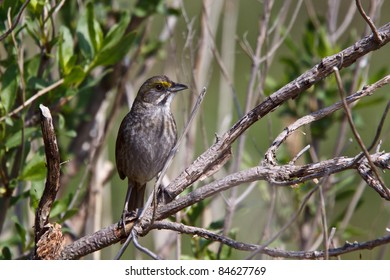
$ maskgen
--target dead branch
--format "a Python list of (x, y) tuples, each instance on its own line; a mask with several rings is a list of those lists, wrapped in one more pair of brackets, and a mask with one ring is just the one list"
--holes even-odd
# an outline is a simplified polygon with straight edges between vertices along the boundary
[[(261, 118), (275, 109), (290, 98), (295, 98), (314, 84), (328, 76), (332, 73), (335, 66), (341, 69), (350, 65), (368, 53), (382, 47), (390, 41), (390, 22), (377, 30), (383, 39), (379, 44), (372, 35), (367, 36), (339, 53), (325, 58), (319, 63), (296, 79), (274, 93), (240, 119), (229, 131), (224, 134), (206, 151), (201, 155), (170, 184), (166, 190), (172, 200), (163, 205), (158, 205), (154, 217), (155, 223), (151, 224), (153, 213), (153, 207), (147, 207), (144, 216), (135, 223), (131, 224), (138, 236), (146, 235), (158, 221), (168, 217), (182, 209), (227, 189), (237, 186), (241, 184), (258, 180), (265, 180), (277, 186), (292, 186), (310, 180), (341, 172), (348, 169), (358, 169), (367, 163), (366, 157), (356, 162), (356, 158), (338, 157), (320, 162), (297, 166), (292, 164), (277, 166), (263, 161), (261, 165), (245, 170), (234, 173), (198, 188), (192, 192), (174, 200), (173, 199), (196, 181), (203, 177), (211, 170), (215, 171), (222, 166), (221, 161), (230, 151), (232, 143), (252, 125)], [(127, 230), (120, 233), (114, 224), (106, 228), (84, 237), (65, 247), (60, 258), (65, 259), (76, 259), (126, 238), (125, 232), (131, 232)], [(371, 161), (378, 167), (385, 169), (390, 169), (390, 153), (375, 153), (370, 156)], [(309, 256), (313, 258), (318, 256), (316, 252), (300, 252), (298, 256)], [(333, 256), (333, 249), (328, 249), (328, 255)], [(344, 250), (354, 249), (356, 246), (347, 246)], [(368, 249), (370, 245), (364, 244), (361, 248)], [(390, 239), (386, 237), (386, 243)], [(385, 198), (390, 200), (390, 196)]]
[(48, 108), (40, 104), (41, 118), (41, 126), (46, 156), (47, 174), (45, 188), (36, 211), (35, 222), (35, 243), (37, 244), (41, 237), (45, 232), (45, 226), (48, 224), (51, 207), (55, 199), (60, 186), (60, 156), (55, 133), (50, 112)]
[[(205, 229), (181, 224), (167, 221), (162, 221), (160, 222), (156, 222), (153, 226), (154, 229), (166, 229), (176, 231), (181, 233), (190, 234), (195, 238), (200, 237), (204, 238), (208, 240), (220, 242), (235, 249), (245, 251), (256, 251), (260, 249), (258, 253), (267, 255), (276, 258), (306, 259), (324, 259), (326, 255), (326, 252), (321, 250), (315, 251), (292, 251), (268, 248), (268, 247), (261, 248), (261, 245), (239, 242), (227, 237), (215, 233)], [(386, 236), (369, 241), (360, 243), (356, 242), (351, 243), (347, 242), (341, 247), (328, 249), (328, 253), (329, 257), (335, 257), (355, 251), (366, 249), (372, 249), (379, 246), (390, 243), (390, 235)]]
[[(367, 161), (364, 157), (361, 162), (356, 163), (355, 158), (340, 157), (316, 163), (299, 166), (290, 165), (278, 166), (269, 165), (263, 166), (259, 166), (232, 174), (197, 189), (192, 192), (173, 201), (165, 205), (159, 205), (156, 210), (153, 223), (151, 223), (151, 217), (147, 212), (145, 216), (134, 225), (134, 221), (126, 225), (126, 230), (119, 231), (116, 224), (112, 225), (93, 234), (84, 237), (65, 247), (61, 255), (61, 259), (77, 259), (90, 253), (118, 242), (126, 238), (126, 233), (133, 227), (138, 236), (144, 236), (152, 229), (157, 229), (160, 221), (189, 206), (227, 189), (237, 186), (241, 184), (258, 180), (265, 180), (272, 183), (276, 186), (290, 186), (310, 180), (332, 174), (341, 172), (348, 169), (357, 169), (363, 165), (367, 165)], [(386, 169), (390, 169), (390, 153), (376, 153), (371, 156), (371, 161), (381, 168)], [(221, 236), (217, 241), (224, 240)], [(231, 241), (223, 243), (229, 245)], [(330, 249), (329, 256), (333, 256)], [(257, 246), (253, 251), (258, 250)], [(386, 200), (390, 200), (387, 196)]]
[[(339, 157), (332, 159), (310, 164), (300, 166), (290, 165), (275, 166), (267, 164), (260, 165), (252, 168), (234, 173), (206, 185), (198, 188), (192, 192), (177, 199), (168, 204), (158, 206), (156, 213), (156, 220), (160, 220), (164, 218), (168, 217), (174, 213), (220, 192), (242, 184), (260, 180), (264, 180), (278, 186), (293, 186), (313, 179), (320, 178), (349, 169), (357, 169), (366, 164), (366, 158), (357, 164), (355, 158)], [(386, 169), (390, 169), (390, 153), (376, 153), (370, 157), (372, 162), (377, 166)], [(140, 221), (140, 228), (143, 229), (147, 222)], [(386, 196), (380, 193), (386, 200), (390, 200), (390, 197)]]
[(379, 44), (371, 35), (365, 37), (353, 45), (334, 55), (322, 59), (322, 61), (306, 72), (271, 95), (265, 100), (241, 118), (229, 131), (224, 134), (207, 150), (202, 154), (188, 167), (168, 186), (166, 191), (170, 193), (170, 197), (174, 198), (206, 173), (229, 150), (233, 142), (249, 128), (253, 124), (286, 101), (295, 98), (316, 83), (333, 73), (333, 67), (337, 66), (340, 69), (347, 67), (366, 54), (383, 46), (390, 41), (390, 22), (378, 29), (381, 35), (383, 41)]
[[(220, 242), (228, 246), (238, 250), (251, 252), (258, 251), (258, 254), (264, 254), (276, 258), (303, 259), (323, 259), (325, 256), (325, 252), (320, 250), (314, 251), (291, 251), (264, 247), (261, 245), (240, 242), (205, 229), (167, 221), (157, 221), (152, 225), (152, 229), (164, 229), (176, 231), (180, 233), (193, 235), (193, 238), (201, 237), (213, 241)], [(61, 259), (76, 259), (81, 257), (80, 254), (85, 255), (94, 251), (94, 250), (101, 249), (115, 243), (119, 242), (123, 237), (114, 224), (90, 236), (86, 236), (75, 242), (73, 246), (66, 246), (61, 255)], [(370, 241), (358, 243), (359, 242), (346, 242), (342, 247), (330, 248), (328, 252), (329, 257), (336, 257), (348, 253), (361, 250), (369, 250), (382, 245), (390, 243), (390, 234)]]
[[(277, 150), (286, 139), (294, 132), (299, 128), (303, 126), (319, 120), (335, 112), (343, 107), (343, 103), (344, 102), (340, 101), (330, 106), (317, 111), (303, 117), (297, 120), (292, 124), (287, 127), (276, 137), (271, 146), (265, 153), (265, 158), (269, 164), (277, 165), (276, 154)], [(371, 85), (365, 87), (361, 90), (347, 97), (344, 101), (348, 104), (351, 104), (359, 100), (364, 97), (371, 95), (376, 90), (390, 83), (390, 75), (385, 76), (385, 77)], [(381, 121), (382, 125), (380, 127), (383, 125), (384, 117)], [(379, 137), (378, 131), (375, 138)]]
[(356, 0), (356, 5), (360, 14), (362, 15), (363, 19), (367, 22), (370, 27), (370, 28), (374, 35), (375, 40), (379, 43), (382, 41), (381, 37), (378, 31), (375, 26), (375, 25), (371, 19), (365, 12), (361, 4), (360, 0)]

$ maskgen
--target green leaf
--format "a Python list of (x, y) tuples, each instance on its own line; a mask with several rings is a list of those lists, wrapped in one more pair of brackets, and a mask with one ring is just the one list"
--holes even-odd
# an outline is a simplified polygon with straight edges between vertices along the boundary
[(17, 93), (17, 89), (19, 77), (18, 73), (19, 74), (16, 63), (12, 64), (10, 64), (6, 69), (1, 79), (1, 96), (0, 101), (7, 112), (9, 112), (12, 108), (15, 102), (16, 97)]
[(74, 84), (78, 85), (82, 83), (84, 80), (86, 76), (86, 74), (82, 67), (80, 66), (74, 66), (71, 71), (68, 75), (64, 77), (64, 83), (66, 86), (70, 86)]
[(208, 228), (211, 230), (218, 230), (223, 228), (224, 224), (224, 219), (220, 219), (220, 220), (215, 221), (211, 223), (210, 224)]
[[(27, 80), (32, 77), (39, 78), (36, 76), (39, 69), (39, 68), (43, 66), (41, 64), (42, 62), (42, 57), (40, 53), (33, 55), (32, 57), (27, 60), (27, 62), (24, 67), (24, 76), (26, 80)], [(45, 79), (47, 83), (48, 83), (47, 79)]]
[(102, 51), (110, 49), (116, 46), (120, 41), (125, 33), (127, 28), (130, 21), (130, 17), (128, 13), (123, 13), (118, 23), (112, 26), (103, 40), (102, 47)]
[(63, 115), (64, 114), (59, 113), (58, 116), (58, 128), (59, 130), (63, 130), (65, 127), (65, 119)]
[[(7, 140), (5, 144), (6, 148), (9, 149), (16, 147), (21, 145), (22, 137), (22, 132), (23, 131), (19, 130), (9, 138)], [(33, 127), (28, 127), (24, 129), (24, 141), (28, 141), (37, 130), (37, 128)]]
[(164, 1), (160, 0), (151, 0), (147, 1), (138, 1), (136, 6), (134, 9), (133, 13), (138, 17), (146, 17), (153, 14), (157, 12), (157, 10), (161, 10), (161, 5), (165, 4), (164, 3)]
[(209, 200), (203, 200), (196, 204), (191, 206), (187, 212), (187, 219), (185, 222), (188, 224), (195, 224), (198, 218), (200, 217), (208, 203)]
[(337, 51), (334, 50), (331, 45), (328, 39), (328, 36), (326, 32), (325, 28), (320, 28), (320, 30), (316, 33), (318, 37), (317, 52), (318, 56), (320, 57), (324, 57), (328, 56)]
[(12, 254), (8, 246), (6, 246), (2, 248), (1, 253), (0, 259), (3, 260), (11, 260), (12, 258)]
[(44, 156), (41, 155), (37, 153), (33, 157), (24, 167), (21, 175), (19, 179), (21, 180), (30, 181), (36, 181), (43, 180), (46, 176), (46, 165)]
[(45, 88), (49, 85), (47, 81), (47, 80), (34, 76), (32, 76), (28, 79), (27, 84), (29, 89), (36, 91), (38, 91)]
[(26, 246), (26, 242), (27, 238), (26, 240), (27, 231), (22, 226), (19, 222), (15, 221), (14, 221), (15, 223), (16, 231), (19, 237), (21, 242), (19, 243), (21, 243), (23, 250)]
[(103, 37), (103, 33), (99, 23), (95, 20), (94, 7), (92, 2), (87, 3), (87, 19), (88, 31), (90, 39), (95, 54), (100, 49), (102, 42)]
[(67, 210), (62, 218), (57, 222), (61, 223), (67, 220), (72, 217), (79, 212), (79, 209), (75, 208), (74, 208)]
[(92, 3), (87, 4), (87, 9), (80, 14), (80, 18), (77, 24), (76, 33), (81, 53), (87, 60), (92, 61), (98, 47), (99, 43), (101, 43), (101, 39), (98, 39), (103, 37), (103, 34), (98, 22), (93, 18), (93, 8)]
[[(18, 13), (23, 3), (21, 1), (9, 0), (2, 0), (4, 1), (0, 1), (0, 18), (4, 20), (1, 21), (4, 22), (7, 17), (8, 12), (10, 12), (11, 18), (14, 18)], [(5, 27), (4, 29), (1, 31), (5, 31)]]
[(38, 17), (42, 15), (43, 10), (45, 2), (44, 0), (31, 0), (28, 6), (29, 11), (36, 17)]
[(37, 181), (33, 183), (31, 188), (30, 189), (29, 193), (30, 201), (30, 207), (31, 207), (35, 210), (38, 208), (39, 202), (42, 196), (45, 186), (45, 180), (41, 180), (43, 181)]
[(130, 33), (122, 37), (122, 38), (117, 44), (109, 48), (105, 48), (100, 51), (96, 57), (94, 64), (95, 66), (100, 65), (107, 66), (112, 65), (123, 59), (128, 52), (132, 45), (132, 43), (135, 37), (135, 33)]
[(53, 204), (53, 206), (50, 213), (50, 218), (54, 218), (54, 217), (58, 216), (63, 213), (67, 210), (67, 203), (63, 203), (65, 202), (62, 200), (56, 200)]
[(61, 38), (59, 42), (58, 52), (59, 64), (60, 66), (62, 71), (66, 74), (70, 72), (77, 58), (74, 55), (74, 50), (73, 52), (74, 45), (73, 38), (69, 29), (65, 26), (61, 26), (60, 30)]

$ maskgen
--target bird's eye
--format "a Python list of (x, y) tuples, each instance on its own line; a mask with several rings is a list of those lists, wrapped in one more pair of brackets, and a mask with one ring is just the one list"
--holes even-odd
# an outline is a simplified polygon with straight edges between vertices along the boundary
[(163, 90), (163, 86), (161, 84), (157, 84), (155, 88), (159, 91)]

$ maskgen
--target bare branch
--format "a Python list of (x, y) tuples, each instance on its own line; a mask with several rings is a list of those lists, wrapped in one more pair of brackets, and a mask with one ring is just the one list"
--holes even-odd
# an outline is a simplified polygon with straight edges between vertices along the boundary
[[(160, 220), (166, 218), (175, 213), (206, 198), (214, 195), (220, 192), (242, 184), (259, 180), (265, 180), (277, 186), (290, 186), (302, 183), (306, 181), (343, 171), (349, 169), (356, 169), (367, 162), (365, 158), (361, 163), (356, 163), (355, 158), (340, 157), (332, 159), (310, 164), (300, 166), (290, 165), (275, 166), (266, 164), (258, 166), (231, 174), (223, 178), (210, 183), (196, 189), (190, 193), (180, 197), (168, 204), (158, 206), (156, 214), (156, 220)], [(371, 156), (371, 161), (381, 168), (390, 169), (390, 153), (376, 153)], [(144, 229), (149, 221), (140, 221), (139, 226)], [(385, 198), (390, 201), (390, 196)]]
[[(235, 249), (245, 251), (255, 251), (262, 247), (261, 245), (251, 244), (240, 242), (224, 236), (215, 233), (205, 229), (172, 222), (163, 221), (161, 222), (157, 222), (153, 225), (153, 229), (164, 229), (173, 230), (182, 233), (193, 235), (194, 237), (198, 236), (208, 240), (220, 242)], [(377, 239), (361, 243), (355, 242), (353, 243), (347, 242), (341, 247), (330, 249), (328, 250), (329, 257), (334, 257), (355, 251), (365, 249), (372, 249), (379, 246), (390, 243), (390, 235), (388, 235)], [(265, 247), (259, 252), (273, 257), (303, 259), (321, 259), (325, 258), (325, 251), (289, 251)], [(333, 228), (330, 236), (333, 236), (334, 230)]]
[(306, 72), (271, 95), (265, 100), (245, 115), (227, 132), (223, 135), (206, 151), (201, 155), (188, 167), (167, 187), (167, 191), (171, 194), (170, 197), (175, 197), (204, 174), (225, 154), (235, 140), (241, 135), (252, 125), (267, 114), (275, 109), (288, 99), (295, 98), (314, 84), (328, 76), (333, 72), (333, 67), (337, 65), (340, 69), (349, 66), (359, 58), (370, 52), (379, 48), (390, 41), (390, 23), (388, 23), (378, 30), (383, 38), (382, 43), (378, 44), (371, 36), (367, 36), (339, 53), (322, 59), (322, 61)]
[[(157, 221), (152, 225), (152, 229), (164, 229), (173, 230), (182, 233), (205, 238), (209, 240), (219, 242), (238, 250), (254, 252), (260, 249), (259, 253), (262, 253), (272, 257), (303, 259), (322, 259), (326, 256), (324, 251), (289, 251), (277, 249), (273, 249), (259, 245), (240, 242), (224, 236), (215, 233), (205, 229), (167, 221)], [(72, 244), (65, 247), (60, 256), (61, 259), (77, 259), (95, 250), (103, 248), (113, 244), (119, 242), (123, 237), (114, 224), (95, 233), (84, 237)], [(369, 250), (382, 245), (390, 243), (390, 234), (376, 239), (361, 243), (355, 242), (351, 243), (347, 242), (341, 247), (329, 249), (329, 257), (334, 257), (355, 251), (367, 249)]]
[[(375, 136), (371, 144), (367, 149), (369, 151), (371, 151), (376, 145), (378, 141), (381, 134), (384, 123), (387, 115), (390, 108), (390, 101), (388, 101), (388, 102), (383, 113), (379, 124), (377, 128)], [(389, 80), (390, 82), (390, 79)]]
[(44, 191), (36, 211), (35, 222), (35, 243), (37, 244), (41, 237), (45, 233), (44, 227), (48, 223), (51, 207), (54, 201), (60, 186), (60, 156), (55, 133), (50, 112), (48, 108), (40, 104), (41, 116), (41, 125), (42, 133), (45, 149), (47, 169), (47, 177)]
[(381, 36), (378, 31), (375, 25), (372, 21), (370, 17), (366, 14), (361, 4), (360, 0), (356, 0), (356, 4), (359, 12), (362, 16), (365, 21), (367, 22), (371, 29), (374, 35), (375, 40), (380, 44), (382, 40)]
[(100, 250), (106, 247), (116, 243), (125, 238), (124, 233), (117, 228), (117, 224), (113, 224), (94, 233), (90, 235), (87, 235), (77, 240), (71, 244), (64, 247), (64, 249), (61, 253), (60, 258), (64, 260), (78, 259), (95, 251)]
[(352, 115), (349, 107), (344, 97), (345, 96), (345, 92), (342, 83), (338, 68), (336, 66), (334, 69), (337, 82), (339, 90), (341, 100), (349, 123), (352, 131), (356, 139), (364, 154), (367, 159), (372, 171), (375, 175), (377, 180), (381, 186), (381, 189), (387, 192), (386, 196), (390, 198), (390, 192), (386, 187), (376, 168), (370, 159), (369, 153), (364, 144), (358, 132), (356, 127), (353, 122)]
[[(344, 104), (340, 101), (330, 106), (317, 111), (303, 117), (297, 120), (292, 124), (285, 128), (275, 139), (270, 148), (266, 151), (265, 155), (265, 159), (270, 163), (276, 165), (276, 151), (287, 138), (289, 136), (295, 131), (299, 128), (310, 123), (314, 122), (327, 116), (342, 108)], [(344, 101), (348, 104), (354, 103), (364, 97), (372, 95), (376, 90), (390, 83), (390, 75), (388, 75), (371, 85), (365, 86), (362, 90), (355, 93), (347, 97)], [(382, 126), (384, 121), (382, 116), (380, 128)], [(380, 130), (377, 134), (380, 134)]]
[[(358, 169), (367, 164), (366, 157), (356, 162), (356, 158), (338, 157), (320, 162), (297, 166), (292, 164), (276, 166), (264, 160), (261, 165), (231, 174), (223, 178), (207, 184), (198, 188), (193, 191), (174, 200), (173, 199), (190, 185), (201, 178), (205, 178), (212, 171), (216, 171), (223, 165), (226, 155), (230, 153), (231, 144), (253, 124), (289, 99), (297, 97), (314, 84), (328, 76), (334, 71), (333, 67), (337, 66), (340, 68), (347, 67), (366, 54), (381, 47), (390, 41), (390, 22), (379, 29), (383, 40), (379, 45), (372, 36), (367, 36), (353, 45), (337, 54), (325, 58), (319, 63), (296, 79), (274, 93), (240, 119), (229, 131), (224, 134), (205, 152), (191, 165), (187, 168), (167, 187), (171, 200), (162, 205), (158, 205), (154, 216), (152, 206), (146, 207), (144, 214), (137, 222), (134, 227), (135, 236), (144, 236), (152, 229), (162, 225), (160, 221), (185, 208), (220, 192), (245, 183), (263, 180), (271, 183), (275, 186), (289, 186), (298, 184), (306, 181), (341, 172), (348, 169)], [(134, 221), (126, 224), (126, 230), (121, 231), (114, 225), (82, 238), (64, 248), (60, 258), (69, 259), (80, 258), (80, 257), (125, 239), (130, 228), (134, 225)], [(337, 249), (328, 249), (329, 257), (355, 250), (372, 248), (389, 242), (389, 238), (385, 237), (368, 243), (348, 244)], [(305, 258), (316, 258), (325, 256), (324, 252), (289, 252), (277, 250), (268, 254), (272, 256), (279, 256)], [(381, 168), (390, 169), (390, 153), (377, 153), (370, 156), (371, 161)], [(377, 83), (347, 98), (351, 102), (358, 100), (365, 94), (369, 96), (371, 88)], [(243, 246), (249, 245), (248, 250), (264, 252), (267, 248), (263, 246), (239, 243)], [(213, 238), (219, 241), (231, 242), (216, 234)], [(341, 103), (337, 103), (339, 107), (332, 107), (333, 112), (342, 107)], [(212, 236), (206, 230), (203, 235)], [(388, 81), (389, 77), (385, 77), (381, 82)], [(238, 246), (235, 242), (231, 246)]]

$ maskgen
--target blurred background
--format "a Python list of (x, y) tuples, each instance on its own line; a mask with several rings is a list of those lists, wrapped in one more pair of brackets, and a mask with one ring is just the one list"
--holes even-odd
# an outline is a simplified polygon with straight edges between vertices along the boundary
[[(206, 97), (164, 180), (167, 184), (213, 143), (246, 113), (274, 92), (320, 62), (321, 58), (335, 54), (372, 32), (357, 10), (355, 1), (204, 0), (200, 1), (173, 0), (127, 1), (51, 1), (47, 0), (27, 1), (3, 0), (0, 4), (0, 33), (4, 34), (17, 21), (11, 33), (0, 41), (0, 259), (26, 258), (34, 246), (33, 228), (35, 211), (43, 191), (46, 175), (45, 157), (39, 120), (39, 103), (49, 107), (53, 116), (61, 155), (61, 188), (51, 213), (51, 221), (62, 224), (67, 243), (119, 221), (128, 183), (120, 180), (116, 171), (114, 153), (117, 130), (122, 119), (128, 111), (141, 84), (149, 77), (158, 74), (165, 74), (175, 81), (186, 84), (191, 88), (175, 97), (172, 106), (180, 134), (199, 93), (203, 87), (207, 87)], [(390, 204), (368, 186), (354, 170), (347, 170), (320, 181), (325, 212), (321, 210), (321, 196), (319, 191), (309, 193), (317, 184), (310, 181), (294, 187), (276, 187), (264, 181), (244, 184), (194, 205), (176, 215), (172, 220), (209, 229), (242, 242), (260, 244), (281, 233), (269, 247), (285, 250), (311, 251), (324, 249), (323, 218), (327, 221), (327, 233), (333, 232), (331, 247), (340, 247), (347, 241), (363, 242), (384, 236), (390, 225)], [(340, 100), (335, 77), (331, 75), (294, 100), (290, 100), (252, 126), (233, 146), (233, 157), (220, 171), (204, 181), (193, 184), (192, 189), (234, 172), (256, 166), (263, 160), (265, 152), (279, 133), (287, 126), (305, 115), (331, 105)], [(355, 156), (361, 151), (341, 110), (298, 130), (282, 146), (277, 155), (280, 164), (289, 163), (308, 143), (312, 147), (300, 157), (296, 164), (304, 164), (341, 156)], [(166, 259), (246, 259), (251, 253), (239, 251), (195, 236), (188, 236), (162, 230), (151, 232), (139, 240), (141, 244)], [(351, 94), (389, 74), (389, 49), (385, 46), (367, 55), (340, 72), (347, 95)], [(352, 107), (354, 122), (366, 146), (371, 145), (388, 100), (388, 87), (384, 87), (371, 96), (364, 98)], [(390, 1), (362, 0), (362, 6), (378, 28), (390, 20)], [(372, 249), (342, 255), (340, 259), (390, 259), (388, 244)], [(113, 259), (121, 245), (117, 244), (85, 257), (89, 259)], [(383, 126), (380, 151), (389, 151), (389, 120)], [(122, 258), (150, 259), (131, 245)], [(380, 172), (387, 186), (390, 182), (389, 174)], [(44, 90), (57, 81), (57, 86), (48, 92)], [(256, 258), (272, 258), (257, 254)]]

